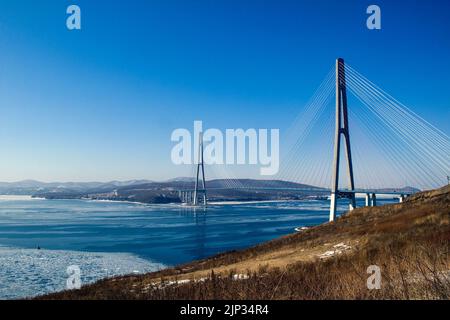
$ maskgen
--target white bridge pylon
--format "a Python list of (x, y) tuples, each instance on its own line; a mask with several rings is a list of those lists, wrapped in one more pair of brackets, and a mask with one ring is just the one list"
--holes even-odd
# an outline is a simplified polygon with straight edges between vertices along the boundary
[[(336, 107), (335, 130), (334, 160), (333, 165), (333, 173), (331, 194), (330, 201), (330, 214), (329, 221), (334, 221), (336, 217), (337, 199), (339, 195), (346, 194), (350, 200), (350, 210), (356, 208), (356, 199), (354, 191), (355, 187), (354, 180), (352, 158), (350, 139), (348, 115), (347, 96), (345, 72), (345, 64), (343, 58), (336, 59)], [(344, 138), (348, 172), (349, 186), (349, 190), (352, 193), (339, 192), (339, 178), (341, 138)]]

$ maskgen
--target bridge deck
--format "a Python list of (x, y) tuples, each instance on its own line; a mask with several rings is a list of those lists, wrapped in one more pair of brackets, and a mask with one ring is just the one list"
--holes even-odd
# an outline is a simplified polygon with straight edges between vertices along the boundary
[[(286, 188), (264, 187), (239, 187), (233, 188), (217, 187), (215, 188), (209, 188), (206, 190), (210, 191), (233, 190), (263, 191), (279, 191), (302, 192), (330, 193), (332, 192), (329, 189), (311, 188)], [(410, 195), (415, 192), (409, 191), (401, 191), (391, 190), (387, 191), (372, 189), (363, 189), (347, 190), (343, 189), (338, 191), (341, 193), (367, 194), (388, 195), (399, 195), (397, 196), (406, 195)], [(185, 192), (194, 192), (196, 189), (182, 189), (178, 191)]]

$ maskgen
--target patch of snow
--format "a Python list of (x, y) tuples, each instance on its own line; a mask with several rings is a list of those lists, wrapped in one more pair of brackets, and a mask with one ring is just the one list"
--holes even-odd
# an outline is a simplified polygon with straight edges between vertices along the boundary
[(246, 274), (234, 274), (233, 276), (233, 280), (242, 280), (249, 279), (249, 276)]
[(351, 249), (351, 246), (349, 246), (343, 243), (340, 243), (333, 246), (333, 247), (339, 250), (347, 250)]
[(330, 257), (332, 257), (335, 253), (335, 251), (327, 251), (322, 254), (318, 256), (320, 257), (318, 258), (324, 259)]
[(336, 255), (340, 255), (341, 254), (345, 251), (350, 250), (352, 247), (344, 243), (340, 243), (335, 245), (332, 247), (336, 250), (328, 250), (317, 256), (321, 259), (324, 259), (332, 257)]
[[(162, 289), (171, 286), (181, 285), (186, 284), (192, 282), (196, 283), (199, 282), (203, 282), (210, 278), (208, 277), (203, 277), (201, 278), (192, 280), (188, 279), (176, 280), (171, 280), (160, 282), (154, 282), (148, 285), (144, 286), (142, 290), (143, 292), (147, 292), (152, 289)], [(232, 280), (235, 281), (244, 280), (249, 279), (249, 275), (245, 274), (235, 274), (232, 276)], [(220, 277), (220, 275), (217, 276)]]

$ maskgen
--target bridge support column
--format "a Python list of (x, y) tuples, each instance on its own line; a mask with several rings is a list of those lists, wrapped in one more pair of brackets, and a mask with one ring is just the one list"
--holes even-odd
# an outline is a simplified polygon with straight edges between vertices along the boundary
[(336, 216), (336, 212), (337, 202), (336, 193), (331, 193), (330, 202), (330, 213), (329, 220), (330, 222), (334, 221)]
[(369, 193), (368, 192), (365, 196), (365, 206), (367, 207), (371, 206), (371, 197)]
[(374, 193), (373, 192), (372, 197), (371, 206), (374, 207), (377, 205), (376, 200), (376, 194)]

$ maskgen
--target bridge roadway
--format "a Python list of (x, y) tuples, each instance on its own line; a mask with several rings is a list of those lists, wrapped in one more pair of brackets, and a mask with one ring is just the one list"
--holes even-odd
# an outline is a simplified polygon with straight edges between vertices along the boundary
[[(238, 190), (261, 191), (280, 191), (301, 192), (305, 192), (328, 193), (332, 192), (328, 189), (320, 188), (287, 188), (265, 187), (246, 187), (237, 187), (229, 188), (225, 187), (207, 188), (208, 191), (233, 190)], [(365, 194), (388, 195), (409, 196), (415, 192), (409, 191), (393, 190), (385, 191), (378, 189), (356, 189), (352, 190), (342, 189), (338, 192), (343, 195), (348, 194)], [(194, 192), (196, 189), (180, 189), (179, 192)]]

